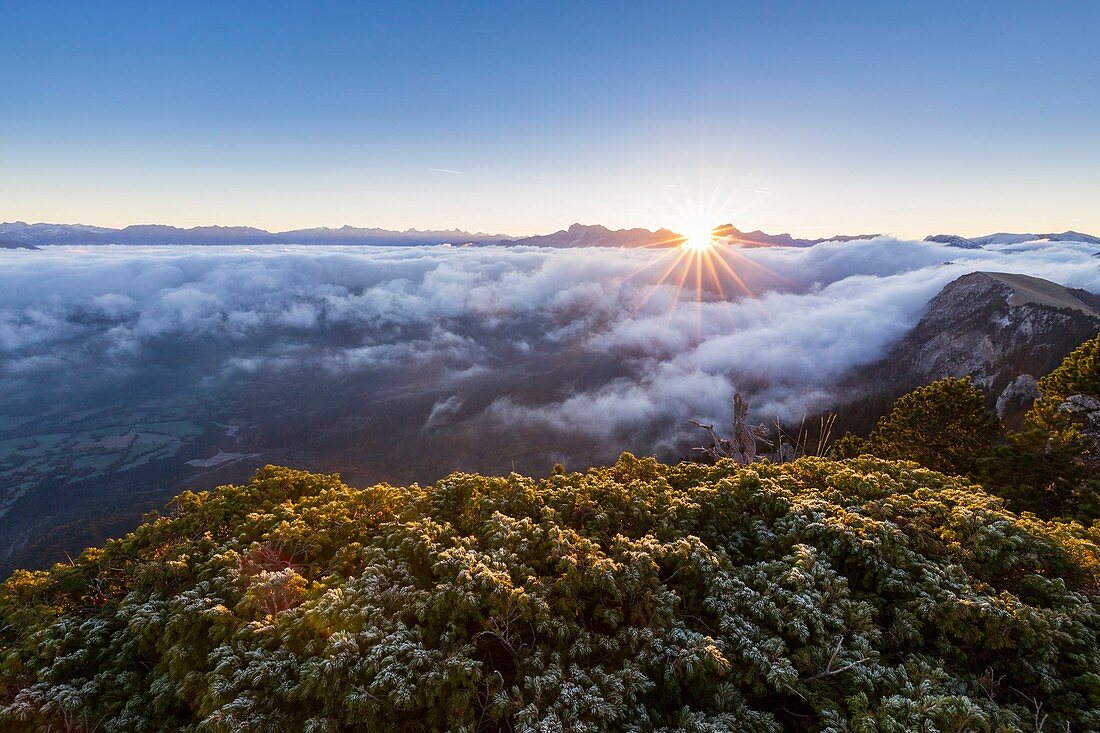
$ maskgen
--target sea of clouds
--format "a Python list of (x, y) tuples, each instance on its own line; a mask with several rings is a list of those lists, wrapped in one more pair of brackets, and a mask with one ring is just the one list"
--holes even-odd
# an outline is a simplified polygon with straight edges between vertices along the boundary
[[(678, 253), (666, 250), (404, 247), (47, 247), (40, 251), (0, 251), (0, 389), (11, 395), (53, 389), (64, 383), (138, 378), (149, 365), (182, 372), (200, 360), (204, 380), (308, 368), (315, 380), (338, 379), (364, 371), (387, 375), (384, 389), (409, 389), (405, 374), (431, 375), (431, 388), (442, 396), (419, 418), (427, 431), (457, 419), (483, 426), (522, 423), (545, 431), (597, 437), (649, 431), (647, 450), (671, 449), (684, 440), (687, 417), (724, 421), (733, 389), (748, 390), (757, 419), (793, 418), (831, 404), (833, 388), (848, 371), (877, 359), (920, 318), (930, 299), (949, 281), (974, 270), (1024, 273), (1100, 293), (1100, 262), (1095, 244), (1040, 242), (967, 251), (935, 243), (879, 238), (798, 248), (730, 250), (724, 258), (737, 277), (718, 267), (720, 289), (705, 269), (698, 290), (693, 271), (667, 270)], [(562, 384), (549, 392), (510, 386), (486, 402), (468, 403), (463, 385), (525, 363), (535, 377), (540, 362), (567, 373)], [(570, 363), (605, 366), (568, 372)]]

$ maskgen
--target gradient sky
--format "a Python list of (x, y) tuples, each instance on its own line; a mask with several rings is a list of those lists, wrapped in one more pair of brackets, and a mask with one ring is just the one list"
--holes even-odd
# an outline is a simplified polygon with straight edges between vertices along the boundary
[(614, 226), (675, 226), (684, 209), (702, 207), (742, 228), (815, 235), (879, 231), (903, 235), (1100, 229), (1100, 2), (804, 2), (624, 3), (42, 2), (0, 2), (0, 219), (123, 226), (130, 223), (245, 224), (275, 229), (330, 225), (468, 229), (519, 234), (555, 230), (576, 221)]

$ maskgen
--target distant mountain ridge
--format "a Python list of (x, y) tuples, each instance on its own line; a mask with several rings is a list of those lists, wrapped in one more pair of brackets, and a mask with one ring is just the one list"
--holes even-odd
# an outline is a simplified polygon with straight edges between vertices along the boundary
[(715, 229), (715, 236), (725, 239), (745, 247), (781, 246), (802, 247), (807, 247), (826, 242), (843, 242), (872, 239), (883, 235), (879, 233), (871, 234), (845, 235), (836, 235), (814, 239), (796, 238), (787, 233), (773, 235), (757, 230), (749, 232), (743, 232), (730, 224), (725, 224)]
[(984, 236), (968, 238), (952, 234), (940, 234), (927, 236), (924, 241), (943, 243), (952, 246), (967, 249), (977, 249), (990, 245), (1004, 245), (1017, 244), (1034, 241), (1049, 241), (1054, 242), (1065, 241), (1082, 242), (1094, 244), (1100, 244), (1100, 237), (1070, 230), (1059, 233), (1014, 233), (1000, 232)]
[(36, 246), (22, 241), (16, 240), (0, 239), (0, 249), (14, 249), (37, 250), (40, 248)]
[[(460, 230), (393, 230), (344, 226), (337, 228), (322, 227), (276, 232), (245, 226), (200, 226), (189, 228), (152, 224), (131, 225), (120, 229), (77, 224), (28, 223), (17, 221), (0, 224), (0, 236), (35, 245), (91, 245), (100, 244), (167, 245), (178, 244), (201, 245), (321, 244), (334, 245), (410, 245), (465, 244), (567, 248), (590, 247), (672, 247), (683, 243), (683, 236), (667, 228), (652, 230), (637, 228), (614, 230), (604, 226), (575, 223), (566, 229), (548, 234), (520, 237)], [(840, 235), (815, 239), (800, 239), (785, 233), (773, 235), (761, 231), (743, 232), (729, 223), (715, 228), (714, 236), (745, 247), (780, 246), (805, 247), (827, 241), (847, 241), (872, 238), (879, 235)]]
[[(501, 244), (517, 246), (537, 246), (561, 248), (584, 247), (670, 247), (680, 245), (684, 240), (683, 236), (666, 228), (651, 230), (640, 228), (613, 230), (601, 225), (587, 225), (576, 223), (567, 228), (550, 234), (533, 236), (507, 241)], [(827, 241), (848, 241), (876, 238), (881, 234), (839, 235), (814, 239), (799, 239), (787, 233), (769, 234), (759, 230), (744, 232), (729, 224), (722, 224), (713, 230), (714, 238), (745, 247), (787, 246), (792, 247), (807, 247)]]
[[(456, 229), (444, 230), (392, 230), (370, 227), (319, 227), (276, 232), (248, 226), (199, 226), (187, 228), (156, 224), (140, 224), (117, 228), (77, 224), (28, 223), (16, 221), (0, 223), (0, 239), (33, 246), (118, 244), (129, 245), (258, 245), (269, 244), (368, 245), (397, 246), (455, 244), (550, 247), (555, 248), (599, 247), (672, 247), (683, 243), (683, 236), (667, 228), (652, 230), (636, 228), (614, 230), (600, 224), (588, 225), (577, 223), (553, 233), (521, 237)], [(835, 235), (817, 238), (799, 238), (788, 233), (770, 234), (759, 230), (743, 231), (728, 223), (714, 228), (714, 236), (728, 243), (744, 247), (808, 247), (823, 243), (873, 239), (883, 234)], [(978, 249), (989, 245), (1022, 243), (1032, 241), (1075, 241), (1100, 245), (1100, 237), (1070, 230), (1060, 233), (999, 233), (969, 238), (951, 234), (928, 235), (924, 240), (966, 249)]]
[(113, 244), (168, 245), (175, 244), (210, 245), (309, 244), (353, 245), (428, 245), (449, 243), (454, 244), (487, 244), (499, 242), (506, 235), (458, 230), (407, 230), (403, 231), (345, 226), (338, 228), (323, 227), (276, 232), (245, 226), (202, 226), (187, 228), (153, 224), (133, 225), (118, 229), (76, 224), (34, 224), (19, 221), (0, 224), (0, 236), (36, 245), (74, 244), (78, 245)]
[(500, 244), (515, 246), (534, 246), (560, 248), (589, 247), (631, 247), (674, 246), (683, 242), (683, 237), (670, 230), (663, 228), (654, 231), (642, 228), (612, 230), (602, 225), (585, 225), (576, 222), (567, 229), (544, 235), (538, 235), (503, 241)]

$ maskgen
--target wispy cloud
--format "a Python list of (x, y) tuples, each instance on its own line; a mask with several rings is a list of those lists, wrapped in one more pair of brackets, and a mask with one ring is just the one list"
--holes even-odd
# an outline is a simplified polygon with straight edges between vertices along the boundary
[(461, 171), (451, 169), (437, 168), (431, 168), (432, 171), (444, 173), (449, 174), (461, 175), (464, 173)]

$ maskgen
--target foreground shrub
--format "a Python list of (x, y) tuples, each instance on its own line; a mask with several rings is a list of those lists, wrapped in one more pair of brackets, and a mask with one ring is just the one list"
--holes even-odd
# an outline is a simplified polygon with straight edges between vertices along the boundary
[(455, 474), (433, 486), (349, 488), (336, 479), (269, 466), (248, 485), (179, 496), (171, 516), (152, 518), (132, 534), (46, 572), (17, 572), (0, 590), (2, 649), (0, 727), (9, 730), (189, 731), (514, 730), (744, 731), (1085, 730), (1100, 726), (1099, 530), (1014, 515), (996, 498), (955, 479), (906, 463), (865, 457), (841, 462), (810, 458), (783, 465), (665, 465), (624, 454), (613, 467), (536, 479)]

